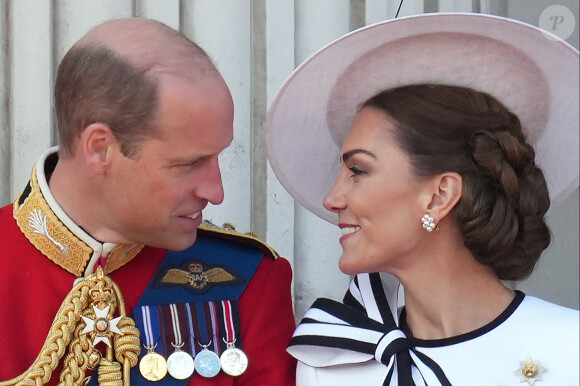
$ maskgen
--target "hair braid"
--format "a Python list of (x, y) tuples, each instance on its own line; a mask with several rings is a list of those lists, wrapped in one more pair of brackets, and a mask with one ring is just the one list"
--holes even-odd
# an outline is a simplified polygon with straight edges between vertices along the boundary
[(395, 122), (394, 135), (401, 147), (410, 158), (413, 170), (417, 176), (431, 176), (450, 171), (459, 173), (463, 180), (463, 194), (453, 212), (464, 238), (464, 243), (478, 261), (493, 268), (500, 279), (509, 280), (521, 280), (531, 273), (544, 249), (550, 244), (550, 234), (544, 218), (550, 204), (546, 182), (541, 170), (535, 165), (533, 148), (527, 143), (517, 116), (512, 113), (499, 101), (490, 95), (464, 87), (425, 84), (402, 87), (382, 92), (364, 103), (364, 107), (370, 106), (384, 110)]

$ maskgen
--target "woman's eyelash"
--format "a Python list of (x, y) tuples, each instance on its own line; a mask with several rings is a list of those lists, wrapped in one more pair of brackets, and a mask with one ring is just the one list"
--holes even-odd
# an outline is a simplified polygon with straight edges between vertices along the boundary
[(349, 169), (353, 174), (353, 176), (357, 176), (366, 174), (367, 172), (367, 171), (356, 166), (353, 166), (349, 167)]

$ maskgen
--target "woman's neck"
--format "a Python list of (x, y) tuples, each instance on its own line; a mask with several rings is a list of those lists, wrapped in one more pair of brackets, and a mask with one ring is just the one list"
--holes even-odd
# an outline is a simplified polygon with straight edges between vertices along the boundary
[(437, 254), (423, 260), (423, 264), (417, 265), (413, 271), (398, 275), (404, 288), (407, 323), (414, 337), (421, 339), (440, 339), (455, 336), (469, 332), (488, 324), (500, 315), (508, 306), (514, 298), (514, 292), (503, 284), (498, 278), (492, 269), (477, 262), (466, 249), (458, 253), (454, 250), (453, 258), (449, 258), (449, 254)]

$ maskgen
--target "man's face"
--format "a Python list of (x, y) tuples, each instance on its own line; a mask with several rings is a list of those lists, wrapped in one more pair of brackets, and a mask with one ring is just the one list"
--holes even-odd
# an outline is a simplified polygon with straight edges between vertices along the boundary
[(106, 177), (108, 189), (106, 193), (110, 220), (107, 225), (123, 242), (142, 244), (174, 250), (182, 250), (192, 245), (196, 239), (197, 229), (202, 220), (201, 210), (209, 203), (218, 204), (223, 201), (224, 195), (218, 160), (219, 153), (231, 143), (233, 136), (233, 105), (229, 91), (221, 78), (199, 79), (195, 82), (165, 74), (159, 84), (160, 108), (157, 132), (154, 137), (149, 138), (140, 143), (137, 157), (130, 159), (123, 156), (118, 148), (113, 151), (110, 171)]

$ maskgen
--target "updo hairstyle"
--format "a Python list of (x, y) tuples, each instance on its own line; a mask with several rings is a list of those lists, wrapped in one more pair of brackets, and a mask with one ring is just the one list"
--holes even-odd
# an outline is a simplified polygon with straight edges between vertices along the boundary
[(464, 236), (464, 244), (479, 262), (491, 267), (501, 280), (522, 280), (531, 274), (543, 250), (549, 245), (551, 237), (544, 218), (550, 204), (549, 194), (543, 173), (534, 163), (535, 153), (531, 145), (527, 143), (517, 116), (491, 95), (468, 88), (454, 86), (419, 84), (387, 90), (366, 101), (362, 107), (374, 107), (386, 112), (392, 118), (395, 128), (394, 138), (410, 158), (413, 172), (420, 177), (432, 176), (446, 172), (456, 172), (462, 176), (463, 184), (462, 197), (452, 212)]

